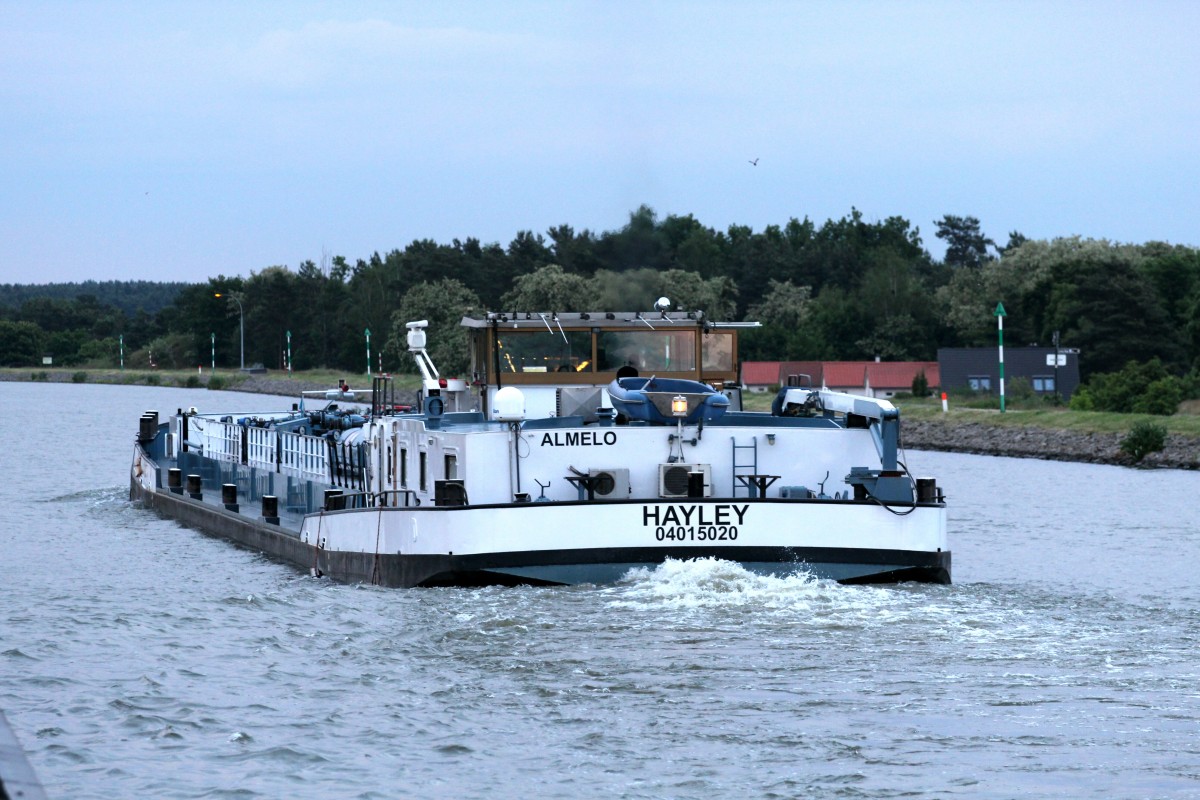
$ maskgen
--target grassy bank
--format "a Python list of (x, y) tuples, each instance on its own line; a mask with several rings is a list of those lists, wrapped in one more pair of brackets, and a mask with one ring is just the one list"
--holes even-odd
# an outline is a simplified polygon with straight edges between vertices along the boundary
[(1167, 432), (1193, 437), (1200, 437), (1200, 416), (1193, 413), (1178, 413), (1169, 417), (1158, 415), (1073, 411), (1065, 408), (1013, 409), (1001, 413), (997, 410), (957, 407), (943, 414), (939, 403), (935, 405), (909, 401), (901, 401), (897, 403), (904, 418), (935, 421), (944, 419), (948, 422), (974, 422), (999, 427), (1028, 427), (1096, 433), (1126, 433), (1137, 422), (1147, 421), (1163, 427)]
[[(931, 421), (949, 424), (976, 423), (1001, 428), (1039, 428), (1049, 430), (1062, 430), (1086, 433), (1128, 433), (1134, 424), (1140, 421), (1148, 421), (1161, 426), (1169, 433), (1200, 438), (1200, 405), (1193, 401), (1182, 405), (1179, 412), (1169, 417), (1155, 415), (1073, 411), (1064, 407), (1054, 407), (1039, 403), (1008, 407), (1004, 413), (992, 408), (974, 408), (952, 399), (948, 412), (943, 413), (940, 398), (894, 398), (893, 403), (900, 409), (902, 419)], [(775, 394), (769, 393), (748, 393), (744, 395), (744, 407), (748, 410), (769, 410)]]

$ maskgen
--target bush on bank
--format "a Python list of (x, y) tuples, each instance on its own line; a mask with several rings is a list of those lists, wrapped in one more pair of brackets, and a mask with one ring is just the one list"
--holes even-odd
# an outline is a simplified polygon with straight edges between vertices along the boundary
[(1175, 413), (1181, 402), (1200, 396), (1200, 378), (1194, 370), (1185, 377), (1172, 376), (1159, 359), (1155, 358), (1142, 363), (1130, 360), (1121, 371), (1094, 375), (1072, 395), (1070, 406), (1072, 410), (1087, 411), (1109, 411), (1123, 413), (1138, 413), (1169, 416)]
[(1128, 435), (1121, 441), (1120, 449), (1131, 456), (1135, 462), (1141, 462), (1150, 452), (1160, 452), (1164, 449), (1166, 440), (1166, 429), (1161, 425), (1147, 421), (1139, 421), (1133, 425)]

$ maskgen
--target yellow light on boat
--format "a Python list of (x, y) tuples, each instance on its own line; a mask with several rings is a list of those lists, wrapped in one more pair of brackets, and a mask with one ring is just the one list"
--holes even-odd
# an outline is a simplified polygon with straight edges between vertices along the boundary
[(686, 416), (688, 411), (688, 401), (686, 397), (682, 395), (677, 395), (672, 400), (671, 404), (672, 414), (681, 417)]

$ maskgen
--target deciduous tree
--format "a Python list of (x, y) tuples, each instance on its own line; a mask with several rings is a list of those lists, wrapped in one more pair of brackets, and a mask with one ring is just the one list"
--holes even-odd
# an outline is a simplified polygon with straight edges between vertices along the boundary
[(549, 264), (516, 279), (511, 291), (504, 296), (501, 302), (502, 308), (518, 311), (533, 311), (572, 312), (589, 310), (591, 294), (588, 280), (581, 276), (567, 273), (558, 264)]
[(391, 332), (386, 346), (389, 354), (405, 372), (416, 372), (416, 365), (407, 353), (407, 323), (424, 319), (429, 322), (427, 350), (440, 372), (447, 376), (464, 375), (469, 368), (468, 336), (461, 324), (462, 317), (484, 311), (477, 295), (460, 282), (453, 279), (444, 279), (434, 282), (421, 283), (409, 290), (392, 316)]

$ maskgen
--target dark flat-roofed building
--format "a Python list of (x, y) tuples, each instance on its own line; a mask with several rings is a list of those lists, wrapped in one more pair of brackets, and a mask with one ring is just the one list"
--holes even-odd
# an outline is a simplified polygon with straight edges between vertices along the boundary
[[(1026, 378), (1037, 395), (1053, 396), (1057, 388), (1062, 401), (1068, 401), (1080, 384), (1078, 349), (1046, 347), (1004, 347), (1006, 387), (1015, 378)], [(996, 347), (977, 348), (938, 348), (939, 371), (943, 390), (964, 389), (995, 394), (999, 394), (999, 353)]]

